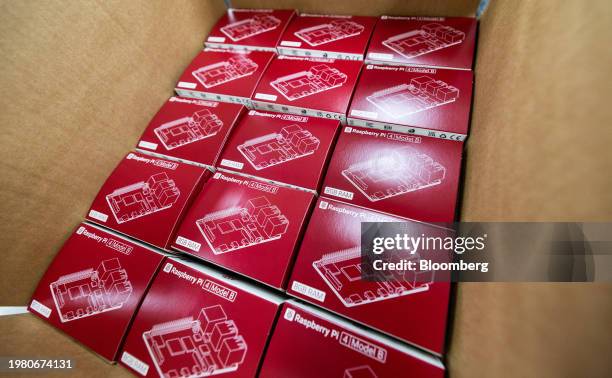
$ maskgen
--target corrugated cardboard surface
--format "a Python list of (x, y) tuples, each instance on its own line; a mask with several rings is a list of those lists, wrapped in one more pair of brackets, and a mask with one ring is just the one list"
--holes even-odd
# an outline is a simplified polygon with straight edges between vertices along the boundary
[(0, 303), (4, 305), (22, 305), (26, 303), (38, 279), (72, 229), (84, 216), (99, 187), (124, 154), (133, 147), (150, 119), (167, 98), (173, 94), (174, 85), (182, 70), (202, 47), (204, 37), (213, 23), (225, 11), (222, 1), (161, 1), (99, 1), (77, 2), (51, 1), (4, 1), (0, 7), (0, 60), (3, 95), (0, 101), (0, 159), (2, 163), (2, 185), (0, 189), (0, 244), (4, 252), (0, 269)]
[(21, 315), (0, 316), (0, 355), (4, 357), (52, 359), (71, 359), (74, 368), (70, 370), (59, 370), (55, 371), (10, 373), (9, 377), (72, 377), (81, 377), (85, 376), (93, 378), (114, 377), (134, 377), (127, 369), (114, 366), (76, 342), (68, 336), (52, 327), (43, 321), (30, 314), (19, 314)]
[[(471, 133), (467, 143), (467, 160), (463, 196), (462, 219), (468, 221), (612, 221), (612, 154), (609, 146), (612, 142), (611, 109), (606, 99), (611, 87), (612, 54), (609, 48), (612, 20), (608, 1), (582, 2), (533, 1), (509, 2), (494, 0), (481, 20), (475, 77), (476, 81)], [(455, 377), (605, 377), (612, 372), (612, 284), (477, 284), (459, 284), (448, 370)]]
[[(0, 158), (2, 162), (0, 194), (0, 244), (4, 253), (0, 270), (0, 305), (25, 305), (37, 281), (63, 241), (84, 214), (99, 187), (123, 154), (132, 147), (151, 117), (169, 95), (179, 74), (200, 47), (209, 27), (223, 11), (223, 1), (136, 1), (61, 2), (5, 1), (0, 4), (0, 62), (4, 70), (0, 80), (5, 95), (0, 100)], [(474, 112), (468, 150), (462, 208), (463, 220), (610, 220), (612, 216), (612, 168), (609, 94), (612, 59), (609, 47), (611, 16), (609, 1), (579, 2), (536, 1), (510, 2), (494, 0), (481, 21), (477, 60)], [(612, 288), (608, 285), (496, 284), (463, 284), (459, 286), (449, 358), (450, 376), (551, 376), (605, 376), (611, 369)], [(90, 371), (116, 375), (126, 374), (120, 367), (109, 371), (103, 362), (29, 315), (0, 318), (0, 356), (10, 350), (21, 356), (72, 356)], [(337, 13), (463, 15), (473, 14), (478, 1), (261, 1), (232, 1), (235, 6), (301, 7), (304, 11)]]

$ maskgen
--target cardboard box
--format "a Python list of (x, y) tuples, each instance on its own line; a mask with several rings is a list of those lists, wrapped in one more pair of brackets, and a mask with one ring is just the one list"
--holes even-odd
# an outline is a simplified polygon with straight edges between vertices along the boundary
[[(348, 378), (407, 377), (418, 377), (441, 378), (445, 376), (444, 366), (438, 359), (409, 346), (361, 327), (356, 326), (338, 317), (303, 304), (293, 301), (284, 303), (274, 330), (260, 373), (259, 377), (293, 377)], [(382, 317), (388, 314), (378, 314)]]
[(362, 66), (362, 62), (321, 58), (310, 58), (283, 56), (278, 56), (272, 62), (260, 81), (252, 98), (254, 109), (267, 110), (339, 120), (344, 124), (346, 121), (346, 114), (351, 97)]
[(277, 48), (279, 54), (284, 55), (317, 57), (363, 61), (369, 40), (377, 20), (375, 17), (340, 15), (320, 15), (303, 13), (293, 19), (283, 34)]
[(179, 96), (242, 104), (251, 107), (251, 97), (263, 73), (275, 54), (271, 52), (255, 51), (237, 51), (206, 49), (198, 54), (183, 73), (176, 85), (175, 91)]
[(181, 225), (172, 247), (177, 250), (196, 256), (255, 279), (276, 288), (284, 288), (314, 195), (308, 192), (241, 176), (225, 172), (217, 172), (204, 186)]
[(420, 221), (431, 222), (453, 222), (455, 217), (463, 144), (458, 142), (357, 127), (345, 126), (341, 132), (329, 165), (321, 193), (326, 196), (364, 207)]
[[(80, 209), (87, 209), (103, 181), (152, 117), (154, 104), (168, 97), (168, 80), (186, 66), (185, 51), (193, 51), (226, 9), (223, 1), (186, 0), (160, 3), (140, 0), (132, 2), (109, 1), (94, 7), (91, 2), (13, 1), (2, 15), (3, 85), (6, 95), (1, 98), (5, 128), (0, 143), (3, 154), (1, 208), (4, 257), (0, 270), (3, 305), (26, 305), (38, 281), (59, 248)], [(612, 107), (606, 106), (611, 63), (607, 57), (611, 24), (605, 14), (611, 8), (608, 0), (563, 6), (557, 1), (520, 2), (506, 1), (329, 1), (299, 0), (308, 11), (345, 13), (357, 8), (363, 14), (377, 15), (392, 11), (398, 15), (480, 15), (476, 64), (477, 79), (461, 212), (464, 220), (526, 221), (609, 220), (612, 213), (612, 177), (609, 173), (612, 156), (609, 123)], [(460, 284), (449, 364), (450, 377), (498, 376), (607, 376), (612, 369), (612, 340), (608, 332), (612, 310), (612, 286), (603, 284), (574, 285)], [(53, 328), (29, 315), (1, 316), (3, 341), (12, 356), (71, 356), (76, 369), (61, 372), (62, 376), (105, 375), (113, 368), (57, 333)], [(280, 3), (267, 0), (232, 0), (235, 6), (254, 7)], [(118, 367), (107, 375), (127, 377), (129, 373)], [(575, 70), (587, 62), (587, 69)]]
[(104, 183), (93, 202), (87, 216), (89, 220), (163, 249), (168, 248), (173, 235), (188, 207), (203, 182), (212, 173), (208, 169), (172, 160), (168, 160), (136, 152), (130, 152), (117, 166)]
[[(444, 352), (450, 289), (449, 282), (433, 282), (433, 272), (399, 272), (391, 282), (385, 276), (382, 282), (361, 279), (361, 222), (408, 222), (408, 220), (323, 198), (317, 201), (298, 253), (288, 286), (287, 292), (315, 304), (440, 355)], [(410, 221), (406, 226), (408, 232), (431, 234), (432, 226)]]
[(315, 191), (319, 188), (332, 151), (336, 136), (340, 125), (339, 121), (279, 113), (265, 112), (250, 110), (247, 116), (242, 117), (231, 136), (219, 162), (219, 167), (244, 174), (284, 183)]
[(132, 324), (120, 357), (120, 363), (139, 375), (150, 377), (158, 376), (171, 377), (187, 376), (200, 377), (222, 374), (233, 377), (251, 377), (255, 376), (275, 321), (282, 299), (277, 295), (199, 264), (169, 257), (155, 278)]
[(403, 17), (381, 16), (373, 33), (366, 56), (366, 63), (381, 64), (441, 67), (470, 70), (473, 64), (477, 24), (477, 19), (469, 17)]
[(113, 361), (117, 358), (120, 346), (141, 300), (165, 256), (158, 251), (99, 227), (86, 223), (81, 223), (59, 251), (39, 283), (32, 297), (28, 310), (42, 319), (71, 336), (109, 361)]
[(230, 8), (217, 22), (210, 31), (205, 43), (207, 47), (242, 50), (243, 49), (276, 52), (276, 46), (280, 38), (290, 21), (297, 13), (293, 10), (267, 9), (242, 9)]
[(349, 125), (359, 126), (453, 140), (462, 141), (467, 137), (470, 115), (473, 79), (472, 71), (399, 66), (366, 65), (360, 77), (351, 103), (347, 121)]
[(137, 145), (139, 149), (172, 157), (190, 162), (214, 166), (229, 135), (235, 124), (246, 109), (241, 105), (177, 97), (171, 97), (162, 107), (152, 119), (140, 139)]

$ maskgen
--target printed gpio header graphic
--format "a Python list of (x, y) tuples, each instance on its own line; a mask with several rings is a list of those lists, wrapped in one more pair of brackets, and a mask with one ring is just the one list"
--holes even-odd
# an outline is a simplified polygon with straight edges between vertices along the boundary
[(234, 321), (228, 319), (221, 304), (202, 308), (197, 319), (188, 317), (155, 325), (150, 330), (143, 333), (143, 338), (152, 359), (160, 376), (171, 378), (180, 377), (203, 377), (236, 371), (243, 362), (247, 352), (247, 344), (241, 335)]
[(180, 191), (173, 180), (169, 178), (165, 171), (151, 176), (146, 181), (142, 181), (117, 189), (106, 196), (107, 202), (118, 224), (123, 223), (160, 211), (170, 208), (176, 202), (180, 195)]
[(465, 39), (465, 33), (448, 26), (434, 23), (424, 25), (421, 29), (414, 30), (394, 36), (384, 41), (383, 44), (390, 49), (407, 58), (412, 58), (455, 45), (462, 43)]
[(394, 118), (398, 118), (454, 102), (459, 96), (459, 89), (440, 80), (436, 80), (428, 76), (420, 76), (412, 79), (409, 84), (405, 83), (372, 93), (366, 99), (371, 103), (388, 115)]
[(273, 133), (247, 140), (236, 148), (256, 170), (260, 170), (290, 161), (313, 154), (318, 148), (320, 144), (320, 140), (314, 136), (311, 132), (302, 128), (298, 125), (292, 124), (281, 129), (279, 133)]
[(195, 112), (192, 116), (185, 117), (169, 122), (165, 123), (153, 130), (155, 134), (167, 150), (171, 150), (197, 141), (211, 137), (217, 134), (223, 126), (223, 122), (213, 113), (207, 109), (203, 109)]
[(362, 365), (364, 366), (360, 366), (347, 369), (344, 371), (343, 378), (378, 378), (378, 376), (377, 376), (369, 365)]
[(350, 165), (347, 169), (342, 171), (343, 176), (357, 189), (372, 202), (378, 201), (415, 191), (432, 187), (441, 183), (445, 177), (446, 168), (426, 154), (417, 152), (410, 148), (400, 148), (387, 155)]
[[(359, 246), (322, 255), (320, 260), (313, 262), (313, 267), (342, 303), (347, 307), (352, 307), (399, 297), (429, 290), (429, 285), (433, 280), (433, 271), (397, 271), (393, 272), (383, 271), (373, 271), (378, 276), (373, 276), (368, 280), (361, 280), (361, 251)], [(418, 261), (419, 257), (416, 253), (410, 258)]]
[(235, 207), (211, 213), (196, 221), (198, 227), (214, 254), (221, 254), (279, 239), (288, 229), (289, 221), (281, 212), (277, 206), (272, 204), (265, 196), (249, 199), (243, 207)]
[(191, 73), (205, 88), (210, 88), (251, 75), (258, 69), (258, 64), (246, 56), (237, 54), (226, 61), (216, 63), (201, 67)]
[(276, 29), (281, 23), (279, 19), (271, 15), (255, 15), (254, 17), (228, 24), (221, 28), (221, 32), (234, 41), (239, 41), (262, 33)]
[(128, 279), (127, 272), (121, 266), (119, 259), (113, 258), (101, 262), (96, 269), (91, 268), (62, 276), (50, 284), (51, 293), (61, 321), (63, 323), (119, 309), (127, 302), (133, 290), (132, 286)]
[(294, 33), (294, 35), (310, 45), (314, 47), (361, 34), (365, 28), (363, 25), (349, 20), (334, 20), (328, 23), (302, 29)]
[(308, 71), (303, 71), (278, 78), (269, 84), (288, 100), (292, 101), (341, 86), (347, 81), (347, 75), (341, 72), (337, 69), (324, 64), (311, 67)]

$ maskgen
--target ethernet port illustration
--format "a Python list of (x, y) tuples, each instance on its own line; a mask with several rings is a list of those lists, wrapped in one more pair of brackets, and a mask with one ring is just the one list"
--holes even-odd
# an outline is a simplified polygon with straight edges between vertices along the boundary
[[(322, 255), (320, 260), (313, 262), (313, 267), (345, 307), (353, 307), (427, 291), (433, 279), (433, 272), (427, 271), (405, 271), (399, 272), (375, 271), (375, 276), (367, 280), (361, 280), (361, 251), (359, 246)], [(417, 261), (420, 256), (416, 254), (411, 257)]]
[(117, 189), (106, 196), (107, 202), (118, 224), (120, 224), (170, 208), (176, 202), (180, 195), (180, 191), (173, 180), (164, 172), (150, 176), (146, 181), (142, 181)]
[(221, 28), (222, 33), (235, 42), (266, 32), (276, 29), (282, 23), (279, 19), (270, 15), (255, 15), (254, 17), (228, 24)]
[(269, 84), (288, 100), (292, 101), (318, 93), (342, 86), (347, 80), (347, 75), (334, 68), (332, 68), (324, 64), (311, 67), (308, 71), (303, 71), (278, 78)]
[(289, 225), (289, 220), (284, 216), (276, 205), (271, 204), (265, 196), (249, 199), (244, 207), (235, 207), (211, 213), (196, 221), (197, 226), (213, 252), (217, 255), (280, 239), (287, 230)]
[(191, 116), (182, 118), (169, 122), (165, 123), (153, 130), (155, 134), (167, 150), (171, 150), (195, 142), (211, 137), (217, 134), (223, 126), (223, 122), (213, 113), (207, 109), (203, 109), (196, 112)]
[(366, 161), (353, 164), (341, 172), (343, 176), (370, 201), (374, 202), (439, 185), (445, 178), (446, 170), (443, 166), (424, 153), (416, 152), (408, 148), (402, 148), (392, 152), (391, 154)]
[(320, 142), (312, 133), (295, 124), (281, 128), (281, 132), (268, 134), (257, 138), (249, 139), (237, 147), (238, 150), (245, 158), (256, 170), (260, 170), (307, 156), (312, 154), (318, 149)]
[(236, 55), (224, 61), (201, 67), (191, 73), (205, 88), (211, 88), (235, 80), (252, 75), (258, 68), (258, 64), (247, 57), (242, 55)]
[(154, 325), (150, 330), (143, 333), (143, 338), (149, 353), (160, 376), (169, 378), (182, 377), (206, 377), (236, 371), (244, 361), (247, 351), (247, 345), (243, 337), (239, 333), (238, 328), (233, 320), (228, 319), (222, 305), (215, 305), (201, 309), (197, 319), (188, 317)]
[(377, 376), (369, 365), (362, 365), (364, 366), (360, 366), (347, 369), (344, 372), (343, 378), (377, 378)]
[(358, 23), (347, 20), (334, 20), (332, 22), (302, 29), (293, 34), (311, 46), (318, 46), (343, 39), (355, 36), (360, 34), (364, 31), (365, 27)]
[(54, 282), (50, 283), (50, 291), (61, 321), (63, 323), (80, 319), (119, 309), (127, 302), (133, 290), (126, 271), (122, 267), (118, 258), (113, 258), (101, 262), (96, 269), (92, 268), (61, 276)]
[(385, 113), (394, 118), (398, 118), (454, 102), (459, 96), (459, 90), (455, 87), (448, 84), (440, 80), (436, 80), (427, 76), (422, 76), (411, 79), (409, 84), (405, 83), (372, 93), (367, 100)]
[(465, 39), (465, 33), (448, 26), (435, 23), (423, 25), (421, 29), (414, 30), (394, 36), (384, 41), (383, 44), (388, 48), (409, 59), (443, 49), (455, 45), (462, 43)]

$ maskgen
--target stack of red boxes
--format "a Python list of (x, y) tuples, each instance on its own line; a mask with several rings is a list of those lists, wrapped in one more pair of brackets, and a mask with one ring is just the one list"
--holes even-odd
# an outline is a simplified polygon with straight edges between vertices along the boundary
[[(107, 179), (92, 204), (86, 218), (64, 246), (39, 284), (28, 309), (104, 356), (143, 376), (307, 376), (380, 377), (404, 375), (442, 377), (445, 369), (439, 358), (445, 351), (450, 283), (436, 282), (432, 271), (415, 271), (382, 276), (375, 280), (362, 280), (360, 243), (362, 222), (402, 222), (409, 233), (448, 236), (449, 230), (429, 223), (455, 221), (463, 142), (468, 134), (473, 77), (471, 70), (477, 22), (472, 18), (364, 17), (297, 13), (293, 10), (230, 9), (211, 30), (204, 50), (198, 53), (177, 81), (176, 96), (166, 101), (142, 134), (135, 151), (129, 152)], [(253, 282), (221, 273), (217, 266), (249, 278)], [(318, 362), (317, 369), (301, 356), (311, 354)], [(288, 301), (283, 292), (307, 302)]]

